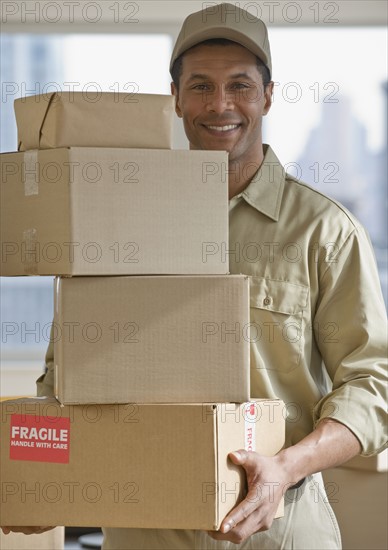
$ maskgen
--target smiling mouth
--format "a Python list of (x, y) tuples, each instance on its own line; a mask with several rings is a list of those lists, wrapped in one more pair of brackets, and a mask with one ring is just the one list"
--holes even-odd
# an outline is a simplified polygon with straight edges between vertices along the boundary
[(222, 132), (227, 132), (232, 131), (240, 127), (240, 124), (230, 124), (226, 125), (204, 125), (205, 128), (209, 130), (224, 133)]

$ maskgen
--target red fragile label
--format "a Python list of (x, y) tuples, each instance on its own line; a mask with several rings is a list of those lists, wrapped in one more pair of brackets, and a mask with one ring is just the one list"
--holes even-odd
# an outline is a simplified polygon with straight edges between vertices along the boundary
[(69, 463), (70, 436), (70, 418), (55, 418), (42, 416), (11, 414), (10, 433), (10, 459), (19, 460), (59, 463)]

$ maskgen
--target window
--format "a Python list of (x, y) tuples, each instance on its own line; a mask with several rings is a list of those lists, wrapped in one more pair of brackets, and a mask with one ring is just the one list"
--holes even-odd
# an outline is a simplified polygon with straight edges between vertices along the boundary
[(62, 90), (84, 91), (86, 93), (94, 93), (98, 91), (154, 93), (170, 94), (170, 79), (167, 69), (172, 48), (172, 38), (168, 35), (159, 34), (151, 35), (115, 35), (111, 34), (95, 35), (60, 35), (4, 34), (1, 38), (1, 73), (2, 103), (1, 152), (17, 150), (17, 133), (12, 101), (19, 97)]
[(388, 301), (388, 273), (387, 250), (388, 245), (387, 210), (387, 31), (383, 28), (304, 28), (292, 29), (276, 28), (269, 29), (273, 61), (273, 78), (275, 82), (274, 103), (265, 121), (264, 140), (270, 143), (289, 173), (342, 203), (359, 219), (369, 232), (375, 251), (386, 305)]
[[(90, 94), (99, 91), (113, 91), (170, 94), (170, 79), (167, 70), (172, 48), (172, 38), (168, 35), (159, 34), (151, 35), (65, 35), (3, 34), (1, 38), (1, 77), (2, 99), (1, 152), (17, 150), (17, 131), (12, 102), (19, 97), (59, 90), (85, 91)], [(49, 339), (49, 328), (53, 315), (53, 277), (18, 277), (1, 279), (2, 367), (2, 394), (34, 393), (34, 381), (42, 368), (44, 355)], [(7, 376), (16, 370), (20, 373), (13, 384), (9, 383)]]

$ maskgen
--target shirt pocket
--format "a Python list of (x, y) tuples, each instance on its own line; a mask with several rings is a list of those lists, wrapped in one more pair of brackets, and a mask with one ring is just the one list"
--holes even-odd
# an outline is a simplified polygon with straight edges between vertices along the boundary
[(309, 290), (307, 286), (292, 283), (292, 282), (252, 276), (250, 280), (250, 327), (249, 336), (251, 344), (254, 348), (251, 354), (251, 369), (263, 369), (288, 373), (300, 365), (303, 347), (303, 337), (304, 329), (303, 322), (304, 312), (308, 306)]

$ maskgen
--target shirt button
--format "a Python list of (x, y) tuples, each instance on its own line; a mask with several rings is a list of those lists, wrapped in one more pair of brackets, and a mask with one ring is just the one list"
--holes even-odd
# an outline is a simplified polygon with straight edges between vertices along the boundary
[(269, 306), (271, 303), (271, 298), (269, 297), (265, 297), (263, 301), (263, 303), (265, 306)]

